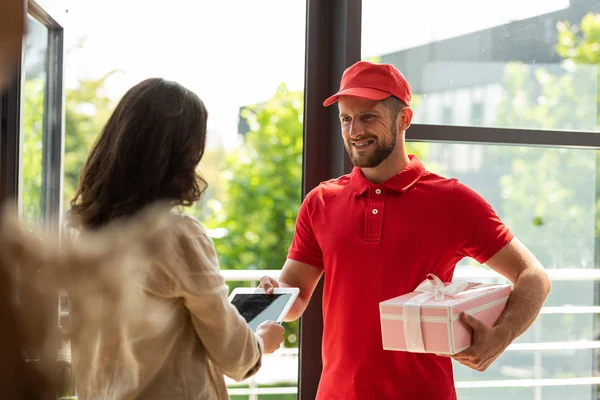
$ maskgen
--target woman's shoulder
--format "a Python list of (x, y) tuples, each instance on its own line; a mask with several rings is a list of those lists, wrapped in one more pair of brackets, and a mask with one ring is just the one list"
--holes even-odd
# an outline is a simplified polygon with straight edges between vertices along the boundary
[(177, 230), (176, 246), (181, 249), (182, 248), (189, 250), (193, 249), (194, 251), (212, 255), (216, 251), (214, 242), (207, 228), (194, 216), (189, 214), (179, 212), (174, 214), (177, 226), (176, 232)]
[(207, 230), (204, 226), (195, 216), (185, 213), (173, 211), (173, 213), (177, 222), (178, 226), (183, 233), (187, 236), (195, 237), (200, 236), (210, 238)]
[(222, 284), (218, 257), (214, 243), (203, 224), (195, 217), (191, 215), (183, 213), (176, 213), (177, 228), (178, 234), (177, 240), (173, 244), (171, 255), (170, 260), (175, 262), (169, 263), (174, 275), (179, 285), (188, 289), (192, 286), (196, 287), (195, 290), (218, 287)]

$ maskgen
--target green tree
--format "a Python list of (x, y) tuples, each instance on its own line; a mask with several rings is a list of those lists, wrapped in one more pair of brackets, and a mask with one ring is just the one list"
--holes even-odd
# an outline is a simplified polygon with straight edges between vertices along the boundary
[[(278, 89), (274, 97), (265, 103), (248, 107), (243, 113), (250, 127), (242, 145), (226, 156), (223, 175), (225, 195), (222, 200), (210, 199), (206, 204), (212, 216), (206, 223), (207, 228), (212, 229), (215, 245), (223, 269), (280, 269), (285, 261), (288, 248), (292, 239), (296, 218), (301, 202), (302, 172), (302, 131), (303, 101), (302, 92), (290, 92), (283, 83)], [(286, 346), (296, 346), (298, 322), (286, 323)]]
[[(545, 266), (555, 268), (590, 266), (594, 263), (594, 230), (595, 204), (589, 199), (595, 199), (596, 188), (594, 177), (580, 171), (592, 171), (596, 169), (596, 151), (554, 148), (493, 146), (486, 150), (486, 165), (509, 165), (510, 169), (500, 180), (503, 201), (502, 206), (505, 221), (515, 230), (519, 237), (528, 238), (528, 245)], [(598, 125), (597, 114), (598, 90), (589, 83), (598, 81), (597, 65), (600, 60), (599, 43), (600, 19), (598, 14), (587, 14), (579, 26), (565, 22), (558, 25), (557, 53), (564, 58), (561, 68), (552, 69), (508, 62), (505, 71), (505, 96), (498, 108), (496, 126), (556, 130), (595, 131)]]
[(31, 225), (39, 223), (41, 218), (41, 204), (43, 141), (44, 97), (45, 82), (42, 75), (33, 79), (28, 79), (25, 83), (23, 101), (23, 151), (22, 168), (23, 216), (25, 221)]
[(243, 114), (252, 129), (245, 136), (243, 144), (226, 157), (226, 167), (224, 175), (227, 193), (222, 202), (209, 204), (216, 216), (207, 223), (207, 227), (224, 231), (222, 237), (214, 239), (223, 269), (280, 269), (285, 260), (287, 248), (292, 241), (296, 217), (301, 201), (302, 163), (302, 93), (289, 92), (285, 85), (281, 85), (273, 98), (264, 104), (248, 107)]
[(68, 210), (70, 200), (74, 197), (78, 185), (80, 172), (83, 165), (88, 156), (90, 149), (112, 112), (114, 105), (110, 98), (103, 93), (107, 80), (118, 71), (112, 71), (97, 79), (88, 79), (79, 81), (77, 87), (66, 90), (65, 131), (64, 180), (63, 202), (65, 210)]
[[(110, 99), (102, 94), (106, 81), (114, 71), (98, 79), (81, 80), (76, 87), (66, 91), (65, 100), (65, 137), (63, 202), (65, 211), (69, 206), (69, 202), (73, 197), (77, 188), (80, 170), (94, 141), (112, 110), (112, 105)], [(41, 203), (43, 171), (43, 134), (45, 81), (42, 75), (33, 79), (29, 79), (25, 82), (23, 114), (23, 151), (22, 174), (23, 212), (24, 219), (30, 224), (38, 224), (42, 218)]]
[[(597, 67), (600, 63), (600, 14), (589, 12), (582, 20), (579, 26), (566, 21), (558, 24), (559, 37), (556, 49), (559, 55), (570, 62), (580, 65), (592, 65)], [(600, 70), (595, 68), (596, 73), (595, 78), (596, 86), (597, 124), (600, 124)]]
[[(227, 168), (226, 158), (226, 151), (223, 145), (220, 143), (210, 148), (206, 149), (198, 168), (199, 172), (208, 185), (200, 201), (186, 211), (195, 216), (201, 221), (210, 221), (216, 218), (218, 214), (222, 213), (222, 200), (226, 195), (226, 190), (223, 175)], [(210, 232), (211, 236), (219, 235), (218, 230)]]

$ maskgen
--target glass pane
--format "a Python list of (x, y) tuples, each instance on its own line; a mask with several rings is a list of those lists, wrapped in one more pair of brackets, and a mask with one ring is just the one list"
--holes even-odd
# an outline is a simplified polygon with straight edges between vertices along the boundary
[[(531, 343), (580, 341), (581, 340), (589, 341), (596, 340), (593, 333), (594, 319), (594, 314), (590, 313), (571, 313), (567, 309), (565, 313), (547, 314), (539, 315), (534, 325), (521, 336), (516, 339), (514, 343)], [(563, 292), (555, 297), (562, 298), (563, 303), (567, 297), (569, 300), (569, 305), (573, 304), (569, 295), (570, 294)], [(553, 290), (566, 282), (553, 282)], [(585, 304), (587, 305), (592, 304), (593, 300)], [(593, 284), (588, 286), (593, 288)]]
[[(505, 146), (500, 145), (425, 143), (407, 143), (409, 150), (421, 156), (427, 168), (448, 177), (456, 177), (463, 183), (475, 190), (489, 202), (521, 241), (525, 243), (546, 268), (593, 268), (597, 265), (595, 243), (597, 169), (596, 165), (599, 154), (596, 150), (579, 149)], [(591, 305), (594, 296), (585, 287), (571, 282), (564, 282), (570, 301)], [(550, 304), (565, 304), (564, 299), (551, 298)], [(465, 265), (476, 265), (473, 261), (464, 260)], [(551, 296), (558, 296), (557, 290), (553, 290)]]
[[(459, 0), (451, 2), (432, 0), (408, 3), (391, 0), (363, 0), (362, 58), (395, 64), (405, 75), (411, 84), (414, 94), (413, 107), (415, 111), (414, 122), (423, 124), (523, 128), (557, 130), (596, 131), (600, 129), (598, 107), (600, 53), (597, 49), (600, 39), (596, 33), (600, 27), (599, 9), (592, 2), (581, 0), (553, 0), (526, 2), (517, 0), (495, 1)], [(390, 35), (391, 26), (398, 27), (397, 34)]]
[(38, 224), (42, 216), (43, 145), (45, 105), (45, 90), (47, 82), (46, 67), (46, 62), (48, 46), (48, 30), (41, 23), (28, 16), (28, 32), (25, 45), (24, 66), (25, 81), (22, 97), (23, 101), (22, 116), (23, 121), (22, 128), (22, 165), (21, 174), (23, 219), (30, 224)]
[(556, 400), (574, 399), (581, 400), (593, 400), (597, 399), (595, 394), (596, 388), (594, 385), (578, 385), (574, 386), (552, 386), (532, 388), (531, 387), (497, 388), (459, 388), (457, 391), (459, 400), (478, 400), (482, 399), (491, 400), (503, 400), (507, 399), (516, 400), (533, 400), (531, 399)]
[[(208, 144), (199, 169), (208, 183), (208, 189), (198, 205), (185, 211), (198, 217), (214, 240), (224, 275), (230, 270), (280, 269), (285, 261), (287, 246), (291, 241), (296, 215), (301, 202), (303, 102), (306, 1), (261, 0), (257, 2), (176, 0), (163, 7), (150, 7), (144, 0), (106, 0), (100, 8), (96, 0), (80, 0), (70, 5), (65, 47), (70, 50), (66, 55), (66, 109), (64, 202), (67, 206), (75, 193), (81, 169), (90, 148), (116, 103), (128, 88), (149, 77), (160, 77), (177, 81), (197, 93), (208, 109)], [(297, 323), (287, 324), (286, 348), (264, 358), (262, 367), (256, 376), (241, 385), (252, 390), (268, 387), (271, 398), (287, 398), (297, 382)], [(230, 289), (240, 285), (257, 286), (249, 277), (245, 282), (228, 281)], [(110, 29), (106, 30), (106, 21), (110, 21)]]
[(455, 380), (458, 386), (460, 386), (459, 382), (513, 379), (531, 379), (534, 375), (533, 371), (534, 365), (534, 351), (506, 351), (494, 361), (494, 363), (484, 372), (479, 372), (465, 366), (453, 360)]
[(554, 350), (544, 351), (541, 355), (542, 373), (542, 377), (546, 379), (575, 378), (588, 377), (593, 376), (593, 356), (594, 351), (591, 349), (582, 349), (580, 350)]
[[(480, 373), (455, 363), (455, 377), (461, 398), (478, 398), (482, 396), (495, 398), (542, 399), (558, 398), (564, 391), (558, 387), (557, 379), (593, 377), (597, 333), (594, 328), (595, 310), (591, 307), (599, 305), (597, 297), (598, 283), (581, 274), (600, 265), (596, 231), (598, 225), (597, 200), (599, 151), (590, 149), (529, 147), (494, 145), (410, 142), (407, 146), (410, 153), (417, 154), (429, 170), (444, 176), (457, 178), (483, 196), (492, 206), (518, 239), (525, 243), (548, 270), (567, 270), (568, 280), (554, 280), (552, 290), (542, 313), (528, 330), (484, 372)], [(481, 381), (511, 381), (525, 379), (549, 379), (553, 387), (536, 386), (525, 388), (516, 383), (501, 382), (479, 389), (476, 384)], [(465, 258), (459, 264), (456, 269), (468, 277), (485, 268), (472, 259)], [(583, 393), (582, 397), (567, 396), (570, 399), (587, 399), (592, 391), (590, 384), (582, 383), (573, 387), (573, 393)]]
[(495, 388), (486, 388), (458, 388), (457, 391), (458, 399), (463, 400), (479, 400), (483, 399), (490, 400), (504, 400), (508, 399), (515, 400), (529, 400), (536, 399), (533, 388), (527, 387), (501, 388), (503, 389)]
[(579, 386), (553, 386), (541, 388), (541, 392), (543, 400), (561, 400), (568, 399), (591, 400), (597, 400), (599, 394), (597, 385), (581, 385)]

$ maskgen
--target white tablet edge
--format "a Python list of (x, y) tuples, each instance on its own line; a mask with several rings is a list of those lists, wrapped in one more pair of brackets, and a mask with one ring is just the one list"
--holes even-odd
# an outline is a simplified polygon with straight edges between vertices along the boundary
[[(299, 288), (274, 288), (273, 294), (291, 294), (291, 295), (286, 304), (277, 318), (276, 323), (281, 323), (289, 311), (297, 297), (299, 293)], [(242, 288), (238, 287), (233, 290), (229, 297), (230, 304), (236, 294), (267, 294), (263, 288)]]

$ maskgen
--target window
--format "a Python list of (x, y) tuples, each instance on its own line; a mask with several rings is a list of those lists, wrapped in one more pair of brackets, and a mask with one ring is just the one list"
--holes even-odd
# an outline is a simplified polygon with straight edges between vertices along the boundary
[[(555, 398), (554, 386), (525, 388), (524, 380), (539, 379), (556, 380), (555, 385), (561, 383), (561, 378), (585, 379), (594, 376), (594, 306), (597, 302), (594, 292), (598, 275), (595, 267), (598, 263), (595, 240), (596, 212), (596, 163), (599, 154), (597, 150), (460, 144), (468, 148), (483, 147), (482, 161), (476, 169), (466, 173), (455, 165), (443, 163), (432, 154), (422, 156), (422, 161), (433, 171), (442, 175), (456, 177), (486, 198), (513, 232), (536, 256), (549, 271), (553, 280), (553, 289), (541, 314), (529, 330), (515, 341), (513, 345), (482, 374), (456, 363), (454, 373), (461, 398), (478, 398), (489, 393), (489, 387), (499, 386), (491, 392), (504, 399), (509, 393), (513, 398), (532, 399), (537, 391), (548, 396), (536, 398)], [(500, 278), (495, 278), (471, 259), (464, 259), (457, 267), (457, 274), (462, 279), (505, 281)], [(515, 380), (512, 389), (498, 389), (503, 381)], [(585, 392), (588, 397), (568, 397), (573, 398), (589, 398), (591, 391), (588, 385), (587, 389), (575, 388), (576, 393)], [(436, 143), (430, 145), (451, 148), (457, 145)]]
[[(559, 130), (600, 131), (596, 102), (598, 83), (597, 66), (600, 56), (594, 49), (593, 16), (585, 17), (592, 11), (590, 2), (582, 1), (553, 0), (523, 4), (517, 0), (486, 2), (467, 0), (442, 4), (433, 0), (424, 1), (410, 6), (391, 1), (365, 1), (363, 8), (363, 58), (372, 58), (396, 65), (412, 84), (414, 94), (415, 124), (472, 125), (469, 119), (439, 120), (434, 117), (436, 108), (450, 96), (454, 112), (469, 111), (474, 93), (480, 93), (484, 109), (489, 110), (477, 124), (478, 126)], [(384, 29), (397, 25), (396, 17), (402, 15), (402, 34), (387, 35)], [(575, 40), (580, 34), (585, 38), (582, 42)]]
[[(457, 390), (460, 399), (499, 398), (528, 399), (598, 399), (598, 326), (599, 304), (598, 291), (600, 255), (598, 245), (598, 151), (600, 140), (593, 132), (599, 131), (598, 51), (598, 38), (592, 33), (600, 28), (600, 12), (591, 2), (554, 0), (524, 4), (512, 0), (501, 2), (479, 2), (468, 0), (451, 3), (428, 1), (408, 6), (389, 1), (363, 0), (362, 58), (395, 64), (405, 75), (413, 87), (415, 116), (407, 135), (409, 151), (418, 155), (430, 170), (449, 177), (456, 177), (483, 196), (520, 240), (527, 245), (547, 269), (553, 283), (553, 289), (540, 315), (527, 332), (520, 337), (483, 374), (454, 363)], [(482, 281), (506, 281), (502, 277), (470, 259), (465, 259), (457, 266), (455, 278)], [(402, 31), (411, 33), (389, 36), (386, 32), (400, 13), (404, 16)]]
[(470, 125), (475, 126), (480, 126), (483, 124), (484, 118), (484, 109), (483, 102), (480, 100), (472, 103), (471, 106)]
[(441, 122), (444, 124), (452, 124), (454, 120), (453, 111), (453, 106), (451, 105), (444, 105), (442, 109), (442, 115)]

